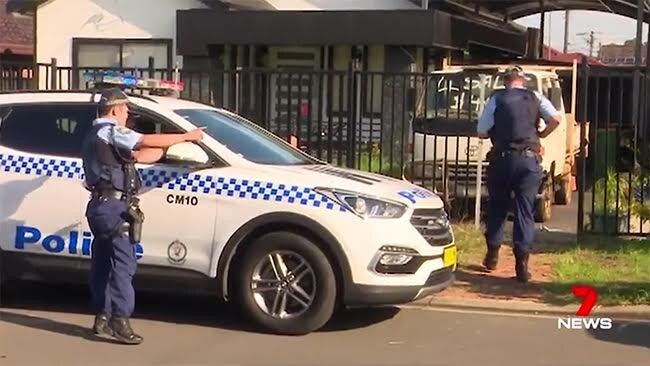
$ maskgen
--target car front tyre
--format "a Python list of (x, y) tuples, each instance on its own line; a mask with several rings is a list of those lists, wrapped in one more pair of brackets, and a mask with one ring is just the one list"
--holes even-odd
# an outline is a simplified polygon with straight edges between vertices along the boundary
[(327, 257), (319, 247), (307, 238), (291, 232), (273, 232), (262, 236), (251, 243), (242, 260), (236, 286), (239, 300), (245, 313), (257, 324), (275, 333), (287, 335), (300, 335), (309, 333), (322, 327), (331, 317), (335, 309), (336, 293), (336, 279), (331, 265)]

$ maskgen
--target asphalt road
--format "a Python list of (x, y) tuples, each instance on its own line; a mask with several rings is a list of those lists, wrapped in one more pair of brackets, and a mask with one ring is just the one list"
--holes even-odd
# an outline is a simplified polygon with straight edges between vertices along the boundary
[(614, 329), (597, 331), (571, 330), (557, 330), (557, 318), (400, 308), (359, 309), (342, 313), (323, 330), (306, 336), (292, 337), (269, 335), (252, 328), (231, 309), (205, 298), (175, 297), (160, 295), (141, 295), (138, 299), (137, 314), (132, 324), (146, 339), (140, 346), (126, 346), (93, 339), (88, 330), (93, 317), (85, 310), (86, 294), (84, 288), (25, 286), (4, 299), (0, 311), (0, 365), (318, 365), (576, 365), (647, 366), (650, 362), (650, 323), (614, 321)]

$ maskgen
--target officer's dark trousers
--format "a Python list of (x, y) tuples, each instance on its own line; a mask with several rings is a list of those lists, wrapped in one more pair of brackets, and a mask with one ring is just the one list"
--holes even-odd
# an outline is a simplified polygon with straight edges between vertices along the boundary
[(536, 198), (543, 175), (543, 171), (536, 158), (521, 152), (511, 152), (502, 156), (495, 154), (491, 157), (488, 172), (488, 191), (489, 195), (486, 225), (486, 238), (488, 247), (497, 248), (501, 245), (504, 235), (504, 225), (511, 202), (511, 192), (514, 192), (514, 223), (513, 234), (514, 254), (531, 253), (535, 230), (534, 213)]
[(90, 287), (95, 315), (103, 314), (119, 317), (130, 317), (134, 309), (135, 297), (132, 281), (137, 265), (135, 247), (129, 240), (128, 235), (118, 228), (124, 223), (123, 215), (127, 208), (126, 203), (114, 198), (94, 198), (88, 203), (86, 214), (93, 236), (90, 281)]

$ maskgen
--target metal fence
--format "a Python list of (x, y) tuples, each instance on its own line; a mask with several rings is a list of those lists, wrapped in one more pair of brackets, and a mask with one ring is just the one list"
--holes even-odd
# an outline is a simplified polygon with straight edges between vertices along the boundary
[[(149, 67), (140, 69), (111, 69), (138, 76), (183, 81), (186, 87), (179, 97), (227, 109), (244, 116), (294, 144), (311, 155), (336, 165), (407, 179), (441, 194), (452, 211), (463, 217), (474, 214), (473, 199), (480, 195), (486, 198), (485, 186), (486, 174), (479, 175), (486, 163), (475, 139), (476, 122), (488, 90), (479, 87), (479, 76), (464, 74), (460, 77), (452, 75), (355, 71), (320, 71), (301, 69), (254, 69), (220, 70), (155, 69), (151, 59)], [(650, 74), (627, 68), (589, 67), (583, 60), (577, 90), (576, 120), (581, 122), (580, 136), (578, 230), (583, 233), (647, 235), (650, 230), (650, 155), (648, 118), (650, 114)], [(28, 89), (54, 90), (85, 89), (84, 73), (112, 70), (108, 68), (77, 68), (57, 65), (56, 60), (46, 64), (30, 65), (0, 61), (0, 91)]]
[[(648, 119), (650, 115), (650, 73), (632, 69), (616, 69), (600, 67), (591, 67), (583, 63), (580, 79), (580, 94), (581, 102), (579, 120), (591, 124), (588, 132), (582, 123), (583, 146), (580, 165), (578, 223), (579, 230), (584, 233), (637, 235), (646, 236), (650, 233), (650, 156)], [(584, 140), (589, 140), (589, 148), (585, 150)]]
[[(182, 81), (186, 86), (180, 98), (201, 102), (233, 111), (261, 125), (275, 134), (292, 142), (311, 155), (336, 165), (400, 178), (405, 177), (425, 187), (438, 190), (450, 203), (458, 196), (468, 196), (477, 191), (475, 184), (477, 165), (475, 153), (470, 143), (470, 136), (474, 135), (478, 106), (471, 93), (471, 86), (477, 80), (457, 79), (420, 73), (398, 73), (355, 71), (320, 71), (297, 69), (190, 70), (186, 69), (155, 69), (152, 61), (147, 69), (75, 68), (57, 65), (56, 60), (46, 64), (38, 64), (35, 71), (31, 65), (1, 64), (0, 91), (35, 88), (46, 90), (84, 89), (88, 87), (83, 78), (84, 73), (111, 70), (139, 76)], [(463, 213), (474, 212), (469, 203), (464, 201)]]

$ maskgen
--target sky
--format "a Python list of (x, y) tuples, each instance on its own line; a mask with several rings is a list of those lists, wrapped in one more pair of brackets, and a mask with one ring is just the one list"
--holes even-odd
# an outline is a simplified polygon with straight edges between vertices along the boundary
[[(589, 35), (579, 35), (579, 33), (584, 33), (595, 32), (595, 39), (594, 56), (597, 56), (598, 44), (622, 43), (626, 40), (635, 38), (636, 32), (636, 21), (630, 18), (608, 13), (588, 11), (570, 11), (569, 42), (569, 52), (582, 52), (587, 54), (589, 50), (587, 39)], [(565, 16), (562, 10), (546, 14), (546, 25), (545, 44), (549, 44), (549, 35), (553, 47), (561, 51), (563, 49), (564, 31), (564, 22)], [(517, 23), (527, 26), (539, 28), (540, 20), (540, 14), (522, 18), (517, 20)], [(647, 24), (644, 26), (643, 37), (644, 43), (647, 39)]]

